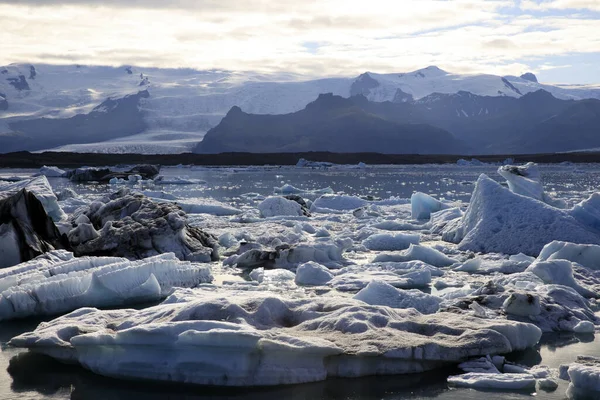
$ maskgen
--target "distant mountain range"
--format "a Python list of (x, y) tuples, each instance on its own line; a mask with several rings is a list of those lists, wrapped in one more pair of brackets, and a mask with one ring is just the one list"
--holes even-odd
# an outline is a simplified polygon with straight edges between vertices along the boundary
[[(366, 152), (358, 143), (389, 152), (453, 152), (458, 148), (463, 153), (566, 151), (600, 146), (596, 141), (597, 131), (599, 87), (542, 85), (531, 72), (522, 76), (468, 75), (452, 74), (433, 66), (407, 73), (391, 74), (364, 73), (355, 78), (332, 78), (308, 80), (289, 74), (265, 75), (250, 72), (208, 71), (127, 67), (61, 66), (15, 64), (0, 68), (0, 152), (56, 148), (67, 151), (159, 153), (180, 153), (197, 149), (202, 152), (235, 149), (242, 151), (266, 151), (275, 147), (281, 151), (329, 149), (335, 151), (351, 148), (350, 141)], [(334, 106), (319, 95), (326, 93), (351, 99), (342, 107)], [(271, 128), (261, 128), (261, 123), (267, 120), (280, 126), (281, 137)], [(242, 138), (243, 142), (227, 142), (232, 138)], [(207, 131), (205, 142), (197, 146)], [(282, 114), (276, 118), (267, 118), (273, 114)], [(241, 119), (250, 124), (246, 127), (241, 124)], [(270, 137), (268, 144), (261, 138)]]
[(332, 94), (322, 95), (300, 112), (282, 115), (256, 115), (244, 113), (237, 107), (233, 107), (219, 125), (208, 132), (195, 151), (201, 153), (215, 153), (236, 151), (269, 152), (331, 151), (350, 152), (364, 151), (397, 154), (417, 153), (424, 154), (490, 154), (554, 152), (600, 147), (600, 100), (559, 100), (543, 89), (520, 97), (477, 96), (467, 92), (452, 94), (431, 94), (417, 101), (409, 100), (398, 103), (390, 102), (372, 102), (361, 94), (346, 99)]

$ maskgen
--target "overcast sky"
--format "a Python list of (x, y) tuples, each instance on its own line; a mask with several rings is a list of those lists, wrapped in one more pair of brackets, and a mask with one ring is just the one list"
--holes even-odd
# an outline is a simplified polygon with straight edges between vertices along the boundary
[(481, 72), (516, 75), (529, 71), (535, 72), (542, 81), (565, 83), (600, 83), (600, 0), (451, 0), (197, 0), (55, 0), (0, 0), (0, 65), (14, 62), (182, 67), (266, 71), (291, 71), (315, 76), (354, 75), (364, 72), (400, 72), (435, 65), (452, 72), (469, 73)]

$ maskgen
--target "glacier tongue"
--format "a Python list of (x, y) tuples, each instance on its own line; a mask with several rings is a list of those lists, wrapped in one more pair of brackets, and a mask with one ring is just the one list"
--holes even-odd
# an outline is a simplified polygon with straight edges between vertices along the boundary
[(347, 298), (276, 295), (267, 291), (204, 287), (178, 290), (160, 305), (141, 310), (102, 311), (89, 308), (83, 308), (49, 322), (40, 324), (36, 330), (13, 338), (9, 344), (45, 353), (64, 361), (74, 361), (99, 374), (118, 377), (232, 386), (274, 385), (317, 381), (334, 376), (348, 377), (418, 372), (466, 360), (470, 357), (509, 352), (534, 345), (540, 339), (541, 331), (531, 324), (508, 321), (493, 321), (449, 313), (441, 313), (425, 316), (413, 309), (405, 310), (367, 305), (360, 301)]

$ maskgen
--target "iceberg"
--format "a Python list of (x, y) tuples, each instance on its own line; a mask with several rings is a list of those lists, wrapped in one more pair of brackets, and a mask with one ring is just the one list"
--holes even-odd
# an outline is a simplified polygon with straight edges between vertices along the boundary
[[(139, 193), (131, 192), (127, 187), (79, 209), (72, 216), (70, 221), (73, 227), (68, 236), (77, 239), (72, 245), (74, 252), (77, 256), (102, 254), (137, 259), (153, 256), (158, 254), (172, 252), (180, 259), (192, 261), (209, 261), (218, 259), (218, 243), (217, 238), (197, 228), (188, 225), (186, 213), (176, 204), (169, 202), (158, 203)], [(91, 224), (96, 233), (88, 227), (78, 228), (82, 222)]]
[(37, 259), (2, 270), (0, 277), (0, 320), (57, 314), (89, 306), (104, 307), (160, 300), (170, 294), (174, 287), (192, 287), (213, 281), (209, 266), (179, 261), (173, 253), (167, 253), (137, 261), (114, 257), (88, 257), (60, 259)]
[(46, 165), (42, 166), (37, 174), (42, 175), (48, 177), (66, 177), (67, 172), (55, 166), (44, 166)]
[(258, 290), (240, 290), (229, 288), (204, 287), (196, 289), (178, 289), (160, 305), (140, 310), (101, 311), (91, 308), (83, 308), (38, 326), (35, 330), (13, 338), (8, 344), (41, 352), (62, 361), (75, 362), (98, 374), (126, 379), (138, 379), (229, 386), (255, 386), (291, 384), (320, 381), (330, 377), (354, 377), (379, 374), (398, 374), (419, 372), (459, 363), (470, 358), (491, 354), (506, 353), (536, 345), (541, 335), (539, 329), (530, 324), (511, 321), (493, 321), (450, 313), (423, 315), (413, 309), (393, 309), (388, 307), (368, 305), (361, 301), (348, 298), (318, 297), (301, 297)]
[(302, 207), (298, 202), (277, 196), (269, 197), (262, 201), (258, 206), (261, 216), (265, 218), (281, 216), (304, 216), (305, 212)]
[(540, 181), (540, 173), (537, 164), (530, 162), (523, 166), (505, 165), (498, 168), (497, 172), (507, 180), (508, 187), (512, 192), (541, 201), (559, 208), (565, 208), (567, 204), (563, 201), (559, 201), (551, 198), (546, 194)]
[(472, 388), (477, 389), (513, 390), (534, 390), (536, 385), (536, 380), (534, 376), (530, 374), (521, 374), (515, 373), (509, 374), (487, 373), (480, 373), (474, 372), (472, 373), (467, 373), (462, 375), (452, 376), (448, 378), (449, 385), (456, 387)]
[(32, 179), (24, 180), (4, 185), (0, 184), (0, 197), (5, 197), (15, 193), (23, 189), (26, 189), (34, 195), (40, 201), (49, 217), (54, 221), (58, 222), (66, 218), (66, 215), (58, 204), (58, 200), (52, 189), (50, 184), (45, 176), (40, 176)]
[(402, 309), (413, 308), (424, 314), (432, 314), (438, 311), (441, 298), (424, 293), (418, 290), (406, 290), (398, 289), (387, 283), (382, 281), (373, 280), (364, 288), (359, 291), (353, 298), (364, 302), (371, 305), (379, 305)]
[(548, 205), (537, 200), (514, 193), (482, 174), (477, 181), (469, 206), (463, 217), (454, 224), (450, 223), (443, 228), (442, 239), (459, 244), (459, 249), (486, 253), (493, 252), (509, 254), (523, 253), (532, 256), (537, 256), (546, 244), (556, 240), (587, 244), (600, 244), (600, 237), (588, 229), (566, 211)]
[(398, 233), (394, 234), (382, 233), (379, 233), (368, 236), (362, 243), (368, 250), (392, 251), (408, 249), (411, 245), (419, 244), (420, 238), (419, 234), (410, 234)]
[(413, 219), (430, 219), (431, 214), (445, 209), (450, 208), (450, 205), (444, 203), (436, 199), (429, 195), (420, 192), (412, 193), (411, 200), (411, 214)]
[(450, 258), (443, 253), (431, 247), (415, 244), (410, 244), (409, 248), (405, 252), (395, 253), (380, 253), (373, 259), (373, 263), (380, 262), (402, 262), (415, 260), (419, 260), (436, 267), (444, 267), (449, 266), (457, 262), (457, 260)]

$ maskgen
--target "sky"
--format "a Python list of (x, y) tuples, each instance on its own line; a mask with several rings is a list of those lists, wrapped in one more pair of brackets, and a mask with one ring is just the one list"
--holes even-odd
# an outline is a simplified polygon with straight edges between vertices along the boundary
[(432, 65), (457, 73), (489, 73), (501, 75), (519, 75), (525, 72), (534, 72), (540, 81), (551, 83), (600, 84), (600, 0), (285, 0), (0, 0), (0, 65), (16, 62), (55, 64), (130, 65), (145, 67), (178, 67), (269, 72), (287, 71), (310, 76), (354, 76), (367, 71), (385, 73), (410, 71)]

